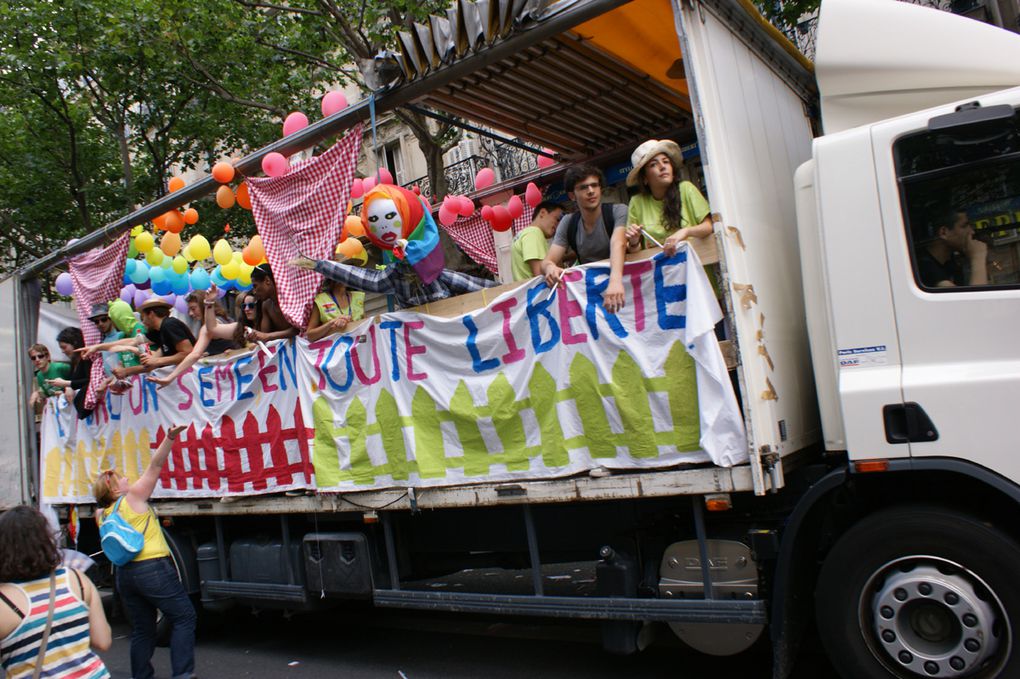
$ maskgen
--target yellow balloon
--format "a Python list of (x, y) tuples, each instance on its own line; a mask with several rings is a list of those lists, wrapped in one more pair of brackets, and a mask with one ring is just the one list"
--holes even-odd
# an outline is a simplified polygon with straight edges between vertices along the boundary
[(240, 265), (232, 260), (226, 264), (221, 266), (220, 272), (223, 277), (228, 280), (234, 280), (240, 275)]
[(242, 252), (238, 251), (233, 251), (232, 256), (234, 261), (240, 265), (243, 261), (243, 257)]
[(133, 227), (130, 232), (130, 237), (134, 237), (142, 233), (144, 226), (140, 224)]
[(164, 254), (162, 250), (150, 246), (149, 250), (146, 253), (145, 260), (152, 266), (160, 266), (164, 258)]
[(142, 253), (148, 253), (154, 248), (154, 236), (150, 233), (144, 231), (135, 237), (135, 246), (138, 251)]
[(181, 245), (181, 241), (180, 236), (176, 233), (168, 231), (163, 236), (160, 243), (160, 247), (164, 254), (169, 257), (173, 257), (180, 251)]
[(224, 239), (220, 239), (216, 243), (213, 249), (213, 260), (222, 267), (233, 261), (233, 252), (228, 242)]
[(172, 267), (175, 273), (180, 274), (185, 273), (188, 269), (188, 265), (187, 261), (185, 257), (181, 255), (177, 255), (173, 260)]
[(238, 283), (243, 286), (247, 286), (251, 284), (251, 273), (250, 271), (246, 273), (243, 271), (241, 271), (237, 278)]
[(191, 252), (190, 247), (190, 242), (189, 245), (184, 247), (181, 252), (181, 254), (184, 258), (186, 262), (191, 262), (195, 260), (195, 258)]
[(207, 239), (201, 235), (196, 235), (189, 242), (188, 248), (195, 260), (202, 260), (208, 258), (211, 253), (210, 245)]

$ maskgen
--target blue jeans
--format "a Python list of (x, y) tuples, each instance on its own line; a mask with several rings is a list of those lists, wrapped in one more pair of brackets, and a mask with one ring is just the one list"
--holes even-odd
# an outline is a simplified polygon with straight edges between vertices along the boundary
[(197, 617), (190, 599), (184, 588), (170, 559), (165, 557), (133, 562), (117, 568), (116, 579), (118, 589), (132, 626), (130, 653), (131, 672), (133, 679), (152, 679), (154, 675), (151, 659), (155, 648), (157, 632), (157, 608), (170, 620), (172, 627), (170, 646), (172, 673), (174, 679), (187, 679), (194, 671), (195, 632)]

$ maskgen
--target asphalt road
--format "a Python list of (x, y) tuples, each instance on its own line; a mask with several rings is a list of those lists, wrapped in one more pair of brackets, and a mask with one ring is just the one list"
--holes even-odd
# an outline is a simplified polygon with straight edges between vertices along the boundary
[[(537, 677), (601, 679), (645, 679), (670, 677), (680, 679), (767, 679), (771, 677), (768, 653), (756, 649), (737, 657), (713, 658), (682, 648), (665, 627), (650, 647), (633, 657), (615, 657), (604, 652), (599, 645), (599, 626), (585, 622), (483, 618), (359, 608), (285, 617), (271, 610), (255, 616), (241, 609), (203, 624), (197, 646), (197, 675), (203, 679), (234, 679), (244, 677), (287, 677), (311, 679), (341, 676), (350, 679), (533, 679)], [(128, 654), (130, 630), (123, 621), (114, 623), (114, 645), (103, 657), (115, 679), (130, 678)], [(808, 653), (799, 662), (794, 679), (827, 679), (836, 675), (820, 655)], [(154, 658), (157, 679), (170, 678), (169, 649), (159, 647)]]

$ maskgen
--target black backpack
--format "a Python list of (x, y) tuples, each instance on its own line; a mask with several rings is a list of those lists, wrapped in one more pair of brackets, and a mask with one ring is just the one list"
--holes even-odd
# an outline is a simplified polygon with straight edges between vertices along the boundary
[[(577, 248), (577, 236), (581, 221), (581, 212), (579, 210), (571, 215), (566, 234), (569, 247), (575, 254), (579, 256)], [(603, 223), (607, 233), (607, 236), (611, 239), (613, 231), (615, 227), (613, 212), (614, 204), (603, 203), (601, 206)]]

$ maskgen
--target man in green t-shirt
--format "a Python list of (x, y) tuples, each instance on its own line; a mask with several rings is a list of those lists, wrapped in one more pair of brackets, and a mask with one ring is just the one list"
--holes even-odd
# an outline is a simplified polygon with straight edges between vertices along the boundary
[(563, 214), (562, 208), (553, 201), (543, 201), (534, 208), (531, 224), (516, 235), (511, 248), (511, 259), (513, 279), (519, 281), (542, 275), (541, 264), (549, 249), (548, 239), (552, 237)]
[(71, 371), (69, 363), (63, 362), (57, 362), (51, 361), (49, 349), (44, 345), (36, 344), (29, 348), (29, 356), (35, 371), (36, 390), (34, 389), (30, 398), (30, 403), (33, 407), (44, 399), (59, 394), (61, 390), (48, 384), (46, 380), (55, 379), (68, 379)]

